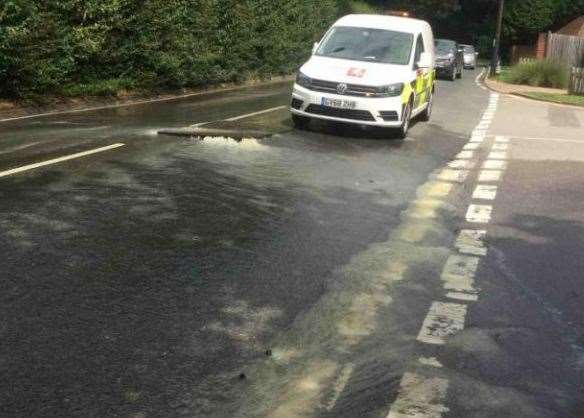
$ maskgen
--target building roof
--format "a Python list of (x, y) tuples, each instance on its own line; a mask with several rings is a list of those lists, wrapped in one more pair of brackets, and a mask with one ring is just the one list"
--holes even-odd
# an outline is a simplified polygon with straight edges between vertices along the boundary
[(409, 33), (417, 33), (422, 32), (425, 30), (430, 30), (430, 26), (427, 22), (420, 20), (411, 18), (381, 15), (354, 14), (346, 16), (338, 20), (335, 24), (335, 26), (350, 26), (377, 29), (381, 29), (408, 32)]
[(576, 36), (584, 37), (584, 16), (580, 16), (558, 31), (557, 32), (558, 34)]

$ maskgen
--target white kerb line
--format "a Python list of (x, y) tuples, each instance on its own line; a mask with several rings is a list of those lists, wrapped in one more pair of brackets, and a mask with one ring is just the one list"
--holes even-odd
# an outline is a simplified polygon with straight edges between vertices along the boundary
[(284, 105), (280, 106), (255, 112), (231, 118), (224, 120), (231, 122), (251, 117), (261, 115), (267, 113), (273, 112), (279, 110), (285, 109), (289, 106)]
[(8, 170), (0, 172), (0, 177), (5, 177), (42, 167), (59, 163), (87, 156), (94, 154), (103, 152), (125, 146), (126, 145), (122, 143), (118, 143), (107, 146), (66, 156), (61, 157), (49, 160), (42, 162), (31, 164)]

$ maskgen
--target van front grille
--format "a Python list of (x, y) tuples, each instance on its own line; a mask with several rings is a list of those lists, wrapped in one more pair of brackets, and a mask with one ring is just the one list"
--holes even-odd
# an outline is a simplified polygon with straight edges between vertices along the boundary
[(380, 92), (377, 87), (366, 86), (353, 84), (347, 84), (346, 92), (340, 94), (337, 89), (338, 85), (343, 83), (312, 79), (309, 89), (315, 91), (328, 93), (348, 96), (365, 97), (373, 97), (377, 96)]
[(310, 104), (305, 112), (319, 115), (353, 120), (368, 121), (374, 122), (376, 120), (373, 116), (369, 111), (350, 109), (342, 109), (319, 105)]

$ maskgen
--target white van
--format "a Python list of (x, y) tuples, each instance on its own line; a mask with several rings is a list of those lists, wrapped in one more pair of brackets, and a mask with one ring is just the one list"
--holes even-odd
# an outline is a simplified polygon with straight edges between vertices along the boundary
[(433, 33), (429, 24), (421, 20), (401, 17), (377, 15), (349, 15), (338, 20), (325, 35), (320, 43), (315, 44), (311, 59), (300, 68), (294, 87), (290, 109), (296, 127), (304, 129), (312, 118), (375, 126), (397, 128), (401, 137), (407, 136), (411, 118), (419, 115), (424, 120), (429, 120), (431, 114), (435, 79), (434, 62), (435, 58)]

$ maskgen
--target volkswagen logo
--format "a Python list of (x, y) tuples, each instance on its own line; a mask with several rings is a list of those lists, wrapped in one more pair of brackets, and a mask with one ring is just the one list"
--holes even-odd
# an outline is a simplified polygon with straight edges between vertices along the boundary
[(343, 83), (339, 83), (341, 84), (338, 84), (336, 89), (338, 94), (342, 95), (345, 94), (348, 88), (347, 84)]

